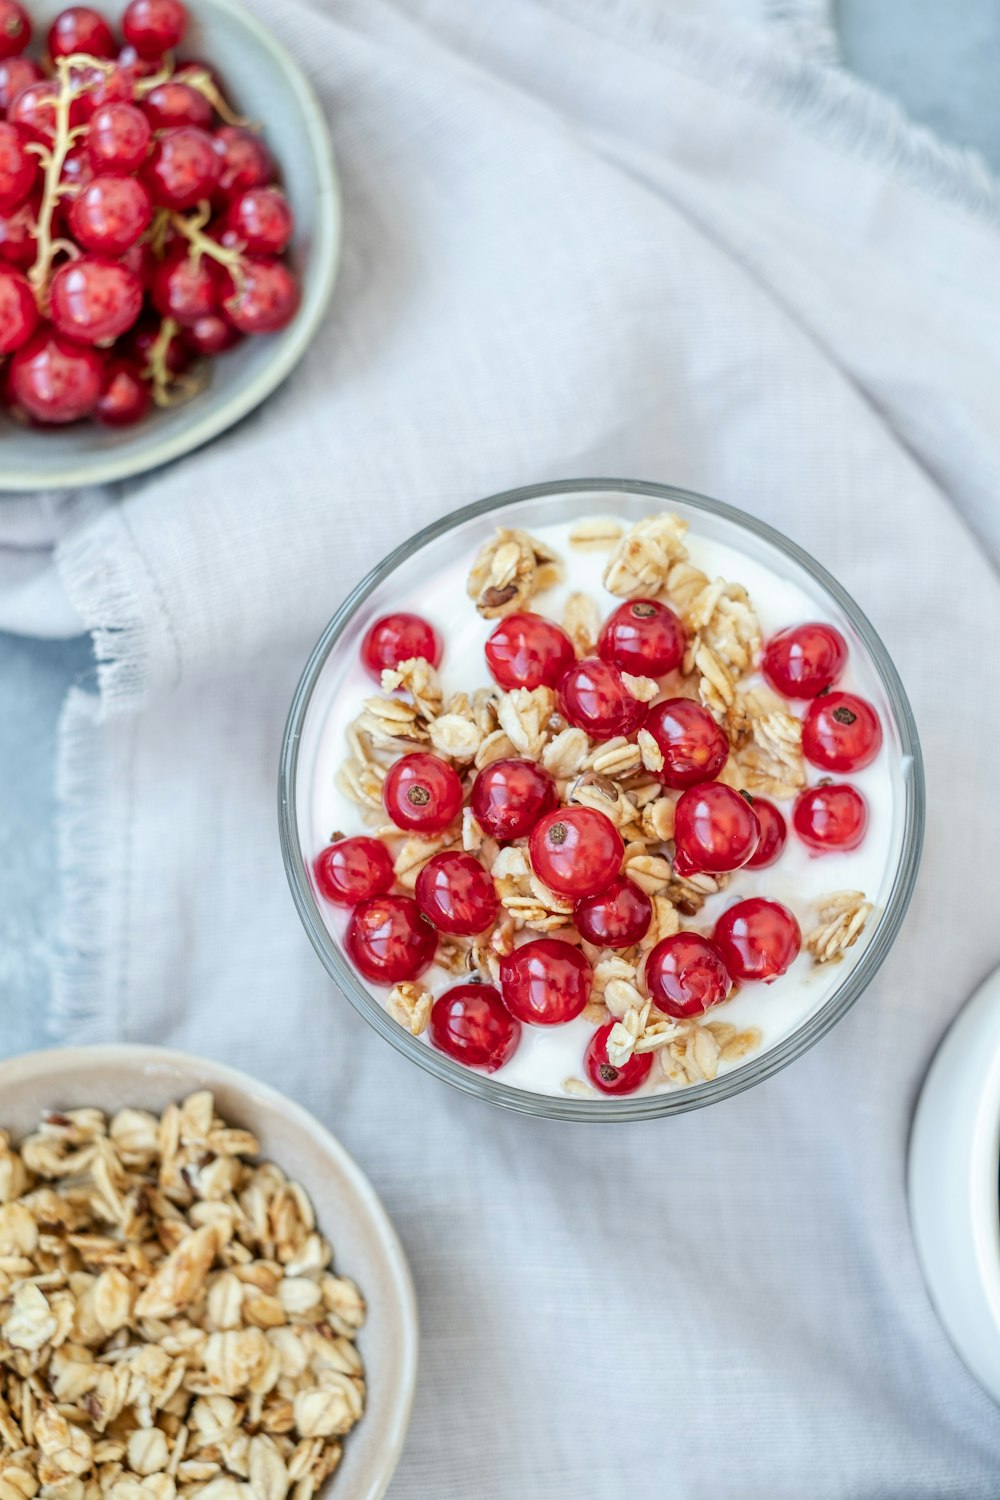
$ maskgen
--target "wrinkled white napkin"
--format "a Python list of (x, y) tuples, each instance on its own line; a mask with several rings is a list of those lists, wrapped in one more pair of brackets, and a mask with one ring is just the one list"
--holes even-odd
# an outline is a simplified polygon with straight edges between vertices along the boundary
[[(821, 7), (787, 4), (777, 31), (729, 0), (703, 11), (669, 0), (328, 0), (255, 0), (313, 76), (333, 123), (346, 197), (347, 252), (330, 319), (299, 371), (250, 422), (93, 513), (57, 514), (59, 581), (101, 653), (100, 697), (73, 694), (62, 729), (62, 888), (67, 946), (55, 987), (59, 1025), (66, 1038), (156, 1040), (225, 1057), (293, 1092), (326, 1119), (371, 1174), (409, 1248), (422, 1309), (423, 1361), (415, 1419), (392, 1496), (519, 1500), (803, 1500), (996, 1496), (1000, 1457), (998, 1414), (953, 1355), (924, 1295), (907, 1227), (903, 1166), (911, 1107), (932, 1049), (966, 995), (999, 957), (991, 864), (1000, 627), (997, 392), (1000, 373), (1000, 194), (985, 172), (905, 124), (898, 112), (825, 65)], [(929, 840), (915, 908), (880, 978), (837, 1032), (776, 1080), (711, 1111), (629, 1128), (567, 1127), (508, 1116), (448, 1090), (389, 1049), (333, 990), (299, 927), (280, 866), (273, 804), (281, 726), (304, 656), (340, 599), (366, 568), (420, 524), (469, 499), (533, 479), (612, 473), (667, 480), (728, 499), (784, 529), (841, 577), (880, 629), (904, 676), (921, 726), (929, 773)]]

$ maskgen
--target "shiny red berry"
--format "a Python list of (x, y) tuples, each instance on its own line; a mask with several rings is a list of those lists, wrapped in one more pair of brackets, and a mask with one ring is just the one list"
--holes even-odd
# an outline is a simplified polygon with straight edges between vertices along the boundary
[[(0, 59), (0, 113), (5, 113), (16, 96), (30, 84), (39, 81), (43, 76), (41, 70), (33, 60), (19, 56)], [(3, 13), (4, 0), (0, 0), (0, 17)]]
[(856, 771), (868, 765), (876, 758), (882, 743), (882, 729), (877, 713), (869, 702), (851, 693), (835, 690), (817, 697), (810, 706), (803, 721), (802, 748), (805, 758), (822, 770), (840, 773)]
[(729, 973), (735, 980), (769, 982), (785, 973), (798, 955), (801, 947), (801, 934), (798, 923), (792, 913), (783, 905), (763, 898), (753, 897), (738, 903), (724, 912), (715, 925), (713, 938)]
[(227, 320), (216, 313), (208, 313), (197, 318), (184, 328), (184, 339), (200, 354), (213, 357), (227, 351), (242, 341), (242, 337)]
[(571, 807), (552, 811), (541, 818), (532, 831), (529, 842), (531, 865), (538, 878), (555, 893), (569, 897), (580, 898), (604, 890), (618, 874), (624, 850), (623, 841), (616, 827), (604, 813), (587, 807)]
[(220, 173), (217, 189), (219, 197), (227, 200), (249, 188), (266, 185), (274, 181), (275, 167), (267, 148), (259, 136), (239, 126), (222, 126), (212, 134), (213, 144), (220, 161)]
[(436, 1048), (465, 1065), (493, 1073), (510, 1060), (517, 1048), (521, 1033), (520, 1023), (506, 1008), (496, 987), (483, 984), (469, 983), (455, 986), (439, 997), (432, 1007), (429, 1028), (430, 1040)]
[(188, 253), (186, 247), (182, 246), (169, 252), (154, 270), (150, 286), (150, 295), (154, 306), (165, 317), (169, 317), (182, 326), (193, 325), (200, 319), (216, 312), (221, 292), (221, 277), (218, 265), (209, 256), (194, 257)]
[(388, 816), (400, 828), (426, 834), (440, 832), (455, 820), (462, 806), (462, 784), (455, 770), (440, 758), (424, 752), (416, 752), (402, 757), (390, 767), (383, 784), (383, 801)]
[(776, 862), (783, 850), (787, 839), (787, 826), (783, 815), (774, 803), (755, 794), (752, 805), (760, 828), (760, 838), (755, 852), (746, 862), (745, 868), (759, 869), (771, 866)]
[(652, 736), (664, 758), (664, 765), (659, 775), (664, 785), (676, 789), (689, 787), (715, 779), (729, 756), (729, 743), (725, 733), (702, 705), (685, 698), (671, 698), (649, 709), (645, 727)]
[(678, 800), (675, 810), (674, 840), (675, 844), (674, 873), (684, 878), (699, 873), (719, 874), (732, 871), (746, 864), (757, 848), (760, 836), (759, 825), (749, 799), (720, 782), (710, 782), (686, 790)]
[(426, 917), (440, 931), (457, 934), (470, 935), (481, 933), (495, 921), (499, 908), (499, 900), (492, 877), (471, 854), (460, 852), (443, 852), (432, 857), (421, 869), (416, 881), (415, 898)]
[(564, 673), (559, 685), (559, 699), (562, 712), (569, 723), (583, 729), (592, 739), (603, 740), (621, 735), (630, 736), (641, 727), (647, 715), (647, 706), (628, 691), (618, 667), (597, 657), (589, 657), (574, 663)]
[(49, 325), (43, 325), (11, 358), (7, 373), (7, 386), (11, 402), (35, 420), (50, 424), (64, 424), (89, 415), (97, 404), (101, 390), (103, 363), (101, 356), (94, 349), (68, 340)]
[(584, 955), (569, 943), (555, 938), (541, 938), (522, 944), (500, 960), (500, 985), (504, 1001), (511, 1013), (524, 1023), (546, 1026), (564, 1024), (579, 1015), (588, 1003), (593, 981), (592, 968)]
[(575, 650), (569, 636), (556, 624), (532, 612), (516, 612), (500, 620), (491, 632), (484, 649), (488, 667), (496, 682), (507, 691), (521, 687), (532, 689), (542, 686), (556, 688), (568, 666), (575, 661)]
[(345, 945), (348, 955), (362, 974), (375, 983), (388, 985), (416, 978), (429, 966), (434, 957), (437, 939), (434, 930), (423, 916), (415, 900), (407, 896), (380, 894), (363, 900), (354, 907), (346, 930)]
[(151, 407), (152, 399), (149, 382), (143, 379), (140, 372), (133, 362), (122, 359), (111, 360), (104, 370), (101, 393), (93, 413), (95, 420), (108, 427), (125, 427), (133, 425), (147, 415)]
[(130, 0), (122, 18), (122, 30), (125, 40), (143, 58), (156, 59), (177, 47), (185, 35), (188, 18), (186, 9), (180, 0)]
[(558, 806), (558, 792), (553, 777), (536, 762), (515, 758), (505, 758), (490, 763), (478, 773), (472, 787), (471, 806), (477, 821), (485, 832), (499, 841), (511, 840), (528, 835), (542, 816)]
[(38, 175), (38, 156), (25, 149), (26, 144), (22, 136), (13, 125), (3, 122), (0, 126), (0, 211), (7, 213), (22, 205), (31, 193)]
[(14, 57), (23, 52), (30, 41), (32, 32), (31, 22), (25, 10), (14, 0), (0, 0), (0, 58), (5, 59)]
[(59, 87), (52, 78), (30, 83), (14, 96), (7, 110), (7, 120), (16, 127), (24, 139), (50, 146), (54, 143), (56, 125), (56, 105), (59, 94)]
[(119, 256), (136, 243), (151, 222), (152, 208), (148, 194), (136, 177), (106, 175), (95, 177), (82, 188), (73, 200), (69, 214), (70, 229), (74, 237), (83, 248), (107, 256)]
[(727, 999), (733, 985), (721, 954), (713, 942), (693, 932), (684, 931), (665, 938), (654, 947), (647, 958), (645, 980), (649, 995), (657, 1009), (675, 1018), (684, 1019), (699, 1016)]
[(110, 67), (91, 64), (74, 65), (71, 71), (71, 77), (74, 93), (70, 107), (70, 123), (74, 126), (84, 125), (90, 121), (97, 110), (112, 102), (128, 102), (132, 100), (136, 79), (131, 69), (120, 64)]
[(49, 55), (54, 59), (75, 54), (84, 54), (101, 59), (114, 57), (116, 44), (110, 28), (98, 11), (88, 7), (74, 6), (62, 11), (53, 22), (48, 32), (47, 43)]
[(232, 199), (222, 223), (222, 243), (239, 246), (252, 255), (275, 256), (283, 252), (291, 239), (294, 225), (292, 213), (285, 195), (276, 187), (254, 187), (244, 191)]
[(155, 205), (175, 210), (187, 209), (210, 197), (218, 182), (221, 171), (221, 160), (213, 144), (213, 137), (206, 131), (194, 126), (178, 126), (163, 132), (154, 142), (143, 172), (143, 178)]
[(106, 175), (127, 175), (137, 170), (144, 161), (150, 146), (152, 132), (149, 122), (140, 109), (127, 102), (111, 102), (103, 105), (92, 113), (86, 141), (86, 149), (96, 172)]
[(386, 845), (374, 837), (362, 835), (337, 839), (319, 853), (313, 863), (313, 873), (320, 895), (329, 902), (339, 905), (352, 906), (363, 900), (390, 892), (395, 879), (392, 857)]
[(601, 892), (584, 897), (575, 904), (574, 922), (582, 937), (599, 947), (624, 948), (638, 943), (648, 930), (652, 915), (652, 904), (649, 897), (639, 886), (624, 876), (619, 876)]
[(625, 1095), (635, 1092), (647, 1079), (652, 1068), (653, 1056), (651, 1052), (633, 1054), (624, 1064), (616, 1066), (609, 1062), (607, 1052), (607, 1041), (613, 1026), (613, 1021), (597, 1030), (591, 1040), (585, 1055), (585, 1069), (591, 1081), (600, 1092), (611, 1095)]
[(794, 805), (792, 820), (797, 835), (809, 848), (819, 853), (830, 851), (847, 851), (857, 848), (864, 839), (869, 819), (868, 804), (861, 792), (849, 784), (827, 784), (808, 789), (800, 793)]
[(0, 356), (9, 354), (22, 347), (34, 333), (38, 323), (37, 305), (29, 282), (23, 273), (16, 269), (0, 264)]
[(435, 628), (420, 616), (405, 612), (398, 612), (378, 618), (367, 631), (361, 645), (361, 659), (367, 671), (379, 683), (383, 669), (396, 669), (403, 661), (414, 658), (423, 658), (436, 668), (440, 663), (443, 649), (441, 637)]
[(609, 617), (602, 628), (598, 642), (598, 655), (631, 675), (661, 677), (677, 668), (683, 660), (686, 643), (684, 628), (676, 614), (664, 604), (651, 599), (631, 599), (620, 605)]
[(35, 218), (30, 202), (9, 214), (0, 214), (0, 262), (25, 270), (30, 269), (36, 258), (37, 245), (35, 237)]
[(248, 257), (243, 261), (239, 277), (228, 276), (228, 290), (224, 291), (222, 305), (225, 314), (241, 333), (252, 335), (279, 332), (292, 320), (299, 306), (300, 289), (293, 272), (284, 262), (274, 259)]
[[(124, 352), (143, 370), (148, 369), (153, 347), (160, 339), (162, 326), (159, 318), (144, 315), (127, 336), (124, 345)], [(192, 352), (177, 333), (168, 340), (162, 356), (166, 369), (173, 375), (182, 374), (191, 364)]]
[(143, 290), (140, 278), (120, 262), (89, 255), (85, 255), (60, 267), (52, 279), (50, 295), (52, 321), (60, 332), (83, 343), (103, 343), (116, 338), (135, 323), (142, 308)]
[(143, 99), (142, 108), (153, 130), (157, 131), (185, 125), (208, 129), (212, 120), (212, 107), (205, 95), (187, 83), (171, 79), (149, 90)]
[(846, 664), (848, 652), (846, 642), (840, 632), (830, 625), (822, 622), (809, 622), (779, 632), (767, 643), (762, 662), (762, 672), (769, 684), (786, 697), (796, 699), (812, 698), (836, 682)]

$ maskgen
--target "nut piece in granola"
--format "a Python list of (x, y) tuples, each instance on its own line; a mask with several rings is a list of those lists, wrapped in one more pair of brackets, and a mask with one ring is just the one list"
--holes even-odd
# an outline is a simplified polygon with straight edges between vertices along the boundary
[(467, 589), (479, 612), (486, 619), (496, 618), (528, 607), (534, 596), (554, 586), (562, 578), (562, 566), (555, 553), (544, 544), (520, 529), (499, 528), (482, 547), (476, 557), (469, 575)]

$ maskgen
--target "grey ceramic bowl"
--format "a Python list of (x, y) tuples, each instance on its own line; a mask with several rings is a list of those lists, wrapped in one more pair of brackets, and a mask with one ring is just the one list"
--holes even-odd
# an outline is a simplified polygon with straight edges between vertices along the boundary
[(300, 1106), (243, 1073), (204, 1059), (150, 1046), (103, 1046), (54, 1050), (13, 1058), (0, 1063), (0, 1126), (19, 1137), (35, 1128), (41, 1110), (96, 1106), (108, 1113), (128, 1104), (158, 1112), (193, 1091), (207, 1087), (214, 1093), (221, 1116), (253, 1132), (261, 1142), (262, 1151), (302, 1184), (313, 1200), (318, 1222), (334, 1244), (336, 1268), (357, 1282), (368, 1302), (368, 1317), (357, 1342), (365, 1364), (368, 1391), (365, 1415), (345, 1440), (343, 1461), (324, 1491), (329, 1500), (380, 1500), (388, 1486), (403, 1447), (415, 1387), (418, 1335), (414, 1294), (405, 1256), (394, 1230), (370, 1183), (338, 1142)]
[[(237, 110), (266, 124), (265, 139), (275, 158), (297, 222), (290, 258), (302, 285), (302, 303), (292, 323), (278, 334), (251, 338), (212, 364), (210, 385), (187, 404), (155, 412), (137, 426), (114, 431), (86, 421), (65, 428), (27, 429), (0, 415), (0, 490), (25, 491), (80, 486), (125, 478), (159, 466), (206, 443), (250, 412), (282, 382), (303, 354), (324, 315), (334, 283), (338, 259), (341, 217), (339, 191), (327, 126), (312, 88), (298, 65), (266, 29), (234, 0), (190, 0), (191, 32), (180, 53), (212, 62), (217, 58), (226, 95)], [(34, 0), (29, 6), (38, 39), (64, 5), (63, 0)], [(124, 7), (118, 3), (109, 8), (114, 17)]]

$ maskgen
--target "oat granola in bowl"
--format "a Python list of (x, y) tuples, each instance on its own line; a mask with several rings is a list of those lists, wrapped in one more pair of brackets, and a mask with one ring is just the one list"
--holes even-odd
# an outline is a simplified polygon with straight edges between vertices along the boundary
[(744, 513), (692, 493), (636, 481), (566, 481), (494, 497), (443, 519), (391, 554), (345, 601), (313, 653), (292, 705), (282, 756), (279, 811), (285, 864), (300, 915), (330, 974), (378, 1031), (432, 1073), (498, 1104), (563, 1118), (635, 1118), (695, 1108), (743, 1089), (793, 1060), (848, 1009), (880, 966), (905, 912), (919, 860), (924, 805), (919, 743), (902, 686), (876, 632), (839, 585), (795, 545)]
[(149, 1047), (106, 1047), (37, 1054), (0, 1063), (0, 1493), (8, 1500), (185, 1500), (309, 1500), (320, 1493), (377, 1500), (388, 1484), (405, 1435), (415, 1371), (416, 1323), (408, 1271), (397, 1239), (371, 1188), (336, 1142), (298, 1106), (229, 1068)]

